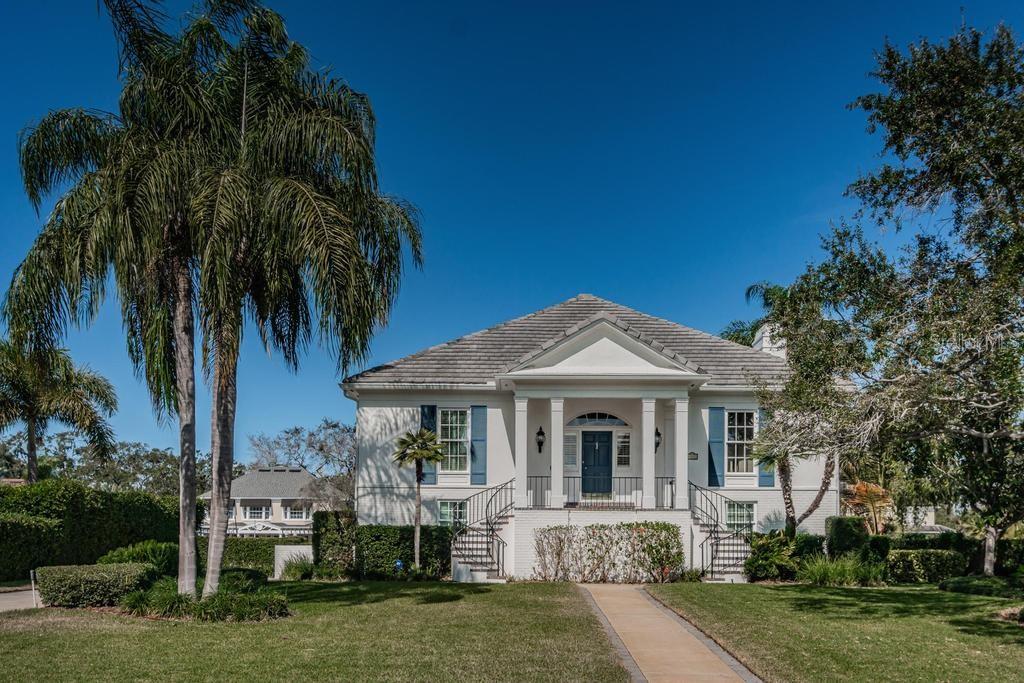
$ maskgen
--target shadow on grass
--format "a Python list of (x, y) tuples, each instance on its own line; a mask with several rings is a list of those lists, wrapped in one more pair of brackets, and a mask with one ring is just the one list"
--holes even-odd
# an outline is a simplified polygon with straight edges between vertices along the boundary
[(817, 613), (830, 618), (856, 620), (901, 617), (941, 620), (966, 633), (998, 639), (1008, 643), (1024, 644), (1024, 630), (1015, 624), (996, 618), (996, 611), (1012, 604), (1010, 600), (946, 592), (931, 587), (849, 588), (827, 588), (802, 585), (770, 587), (771, 591), (781, 594), (793, 609)]
[(352, 606), (378, 603), (391, 600), (410, 599), (416, 604), (435, 604), (455, 602), (470, 596), (489, 593), (492, 589), (489, 585), (437, 582), (363, 581), (353, 581), (344, 583), (297, 582), (279, 584), (278, 589), (286, 593), (290, 603), (296, 607), (311, 606)]

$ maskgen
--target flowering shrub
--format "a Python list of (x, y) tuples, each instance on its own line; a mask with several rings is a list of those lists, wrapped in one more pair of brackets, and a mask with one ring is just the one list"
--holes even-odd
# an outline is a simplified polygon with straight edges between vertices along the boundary
[(683, 563), (684, 556), (679, 526), (662, 522), (640, 522), (609, 525), (599, 524), (584, 526), (554, 526), (535, 530), (536, 569), (534, 578), (546, 581), (606, 582), (617, 583), (666, 582), (676, 580), (684, 570)]

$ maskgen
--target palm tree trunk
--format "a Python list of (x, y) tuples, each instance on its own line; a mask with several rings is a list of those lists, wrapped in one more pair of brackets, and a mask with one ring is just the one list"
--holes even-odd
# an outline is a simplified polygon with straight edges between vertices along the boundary
[(789, 538), (795, 538), (797, 526), (796, 515), (792, 495), (792, 471), (791, 464), (788, 457), (784, 457), (780, 459), (777, 467), (782, 495), (784, 504), (785, 520), (785, 535)]
[(37, 443), (37, 439), (36, 426), (33, 420), (29, 419), (26, 423), (27, 442), (26, 446), (27, 462), (27, 481), (32, 484), (38, 480)]
[(237, 355), (219, 350), (215, 359), (212, 398), (212, 484), (211, 511), (206, 575), (203, 592), (204, 597), (214, 594), (218, 588), (228, 523), (228, 513), (233, 465), (233, 444), (237, 391), (236, 377), (237, 367)]
[(421, 503), (421, 483), (423, 476), (423, 464), (421, 460), (416, 460), (416, 506), (414, 516), (414, 566), (418, 569), (420, 565)]
[(194, 329), (190, 274), (186, 267), (178, 266), (176, 274), (176, 296), (173, 325), (175, 348), (175, 368), (180, 457), (179, 466), (179, 534), (178, 593), (195, 596), (197, 571), (196, 524), (196, 464), (195, 443), (196, 439)]

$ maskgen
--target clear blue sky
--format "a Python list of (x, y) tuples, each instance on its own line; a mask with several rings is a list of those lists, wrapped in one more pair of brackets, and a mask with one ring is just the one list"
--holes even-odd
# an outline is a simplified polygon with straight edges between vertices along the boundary
[[(1002, 20), (1024, 31), (1021, 4), (973, 1), (720, 3), (555, 2), (270, 2), (284, 14), (292, 37), (308, 47), (315, 60), (370, 95), (378, 118), (378, 157), (384, 189), (414, 202), (421, 209), (426, 249), (425, 270), (406, 276), (392, 323), (374, 341), (372, 362), (386, 361), (587, 291), (713, 333), (732, 319), (757, 314), (742, 298), (746, 284), (763, 279), (787, 282), (817, 255), (819, 233), (853, 209), (841, 195), (848, 182), (876, 164), (880, 141), (865, 134), (863, 115), (844, 108), (855, 96), (878, 88), (868, 75), (885, 36), (902, 45), (920, 37), (945, 38), (960, 26), (962, 5), (969, 23), (987, 30)], [(108, 21), (97, 13), (95, 0), (14, 3), (6, 8), (0, 48), (6, 96), (0, 112), (0, 281), (5, 286), (41, 224), (21, 190), (16, 153), (17, 132), (55, 107), (115, 108), (118, 91), (115, 48)], [(351, 421), (354, 407), (339, 391), (332, 357), (312, 351), (298, 376), (287, 371), (249, 335), (240, 370), (237, 433), (241, 459), (247, 459), (246, 434), (316, 423), (324, 415)], [(174, 446), (174, 426), (158, 424), (127, 360), (117, 310), (109, 304), (96, 326), (67, 340), (75, 358), (106, 374), (116, 385), (122, 406), (114, 421), (118, 438)], [(209, 449), (208, 400), (204, 386), (199, 406), (199, 446)], [(189, 4), (170, 3), (172, 15)]]

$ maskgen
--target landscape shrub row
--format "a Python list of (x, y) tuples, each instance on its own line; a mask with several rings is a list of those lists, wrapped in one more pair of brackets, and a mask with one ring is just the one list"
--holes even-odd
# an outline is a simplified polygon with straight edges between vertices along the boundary
[(0, 513), (0, 580), (28, 579), (31, 570), (39, 566), (50, 563), (61, 551), (64, 539), (60, 521), (44, 517), (19, 513)]
[[(94, 562), (110, 550), (148, 539), (160, 541), (176, 541), (178, 533), (177, 498), (160, 497), (138, 492), (110, 492), (91, 489), (80, 482), (64, 479), (49, 479), (26, 486), (0, 487), (0, 515), (5, 519), (4, 534), (0, 534), (0, 580), (27, 579), (29, 570), (38, 566), (86, 564)], [(29, 520), (25, 517), (50, 519), (56, 526)]]
[(358, 525), (350, 512), (315, 512), (313, 523), (313, 547), (315, 574), (322, 578), (397, 579), (416, 577), (442, 578), (450, 574), (452, 532), (448, 526), (421, 526), (421, 570), (417, 573), (413, 572), (414, 548), (414, 526)]
[(889, 553), (887, 564), (889, 580), (895, 583), (937, 583), (947, 579), (965, 574), (968, 567), (967, 559), (959, 552), (952, 550), (919, 549), (921, 550), (894, 550)]
[(636, 583), (649, 581), (666, 582), (678, 579), (684, 569), (684, 557), (679, 526), (664, 522), (638, 522), (609, 525), (599, 524), (583, 526), (568, 525), (542, 528), (533, 532), (536, 558), (534, 579), (549, 581)]
[[(225, 539), (224, 553), (222, 567), (248, 568), (258, 570), (269, 575), (274, 573), (274, 547), (278, 545), (309, 544), (310, 538), (303, 536), (271, 537), (234, 537), (230, 536)], [(197, 546), (200, 567), (205, 568), (208, 555), (208, 537), (198, 537)]]
[(91, 565), (47, 566), (38, 568), (36, 578), (40, 597), (44, 605), (66, 607), (91, 607), (116, 605), (126, 594), (147, 589), (158, 576), (156, 569), (150, 564), (133, 562), (127, 563)]
[[(200, 599), (178, 593), (175, 579), (167, 577), (158, 581), (146, 590), (140, 590), (125, 594), (118, 604), (124, 611), (132, 615), (203, 621), (260, 621), (284, 617), (289, 614), (287, 596), (265, 586), (265, 582), (239, 581), (222, 581), (218, 592), (211, 596)], [(224, 577), (239, 576), (239, 573), (227, 572)]]

